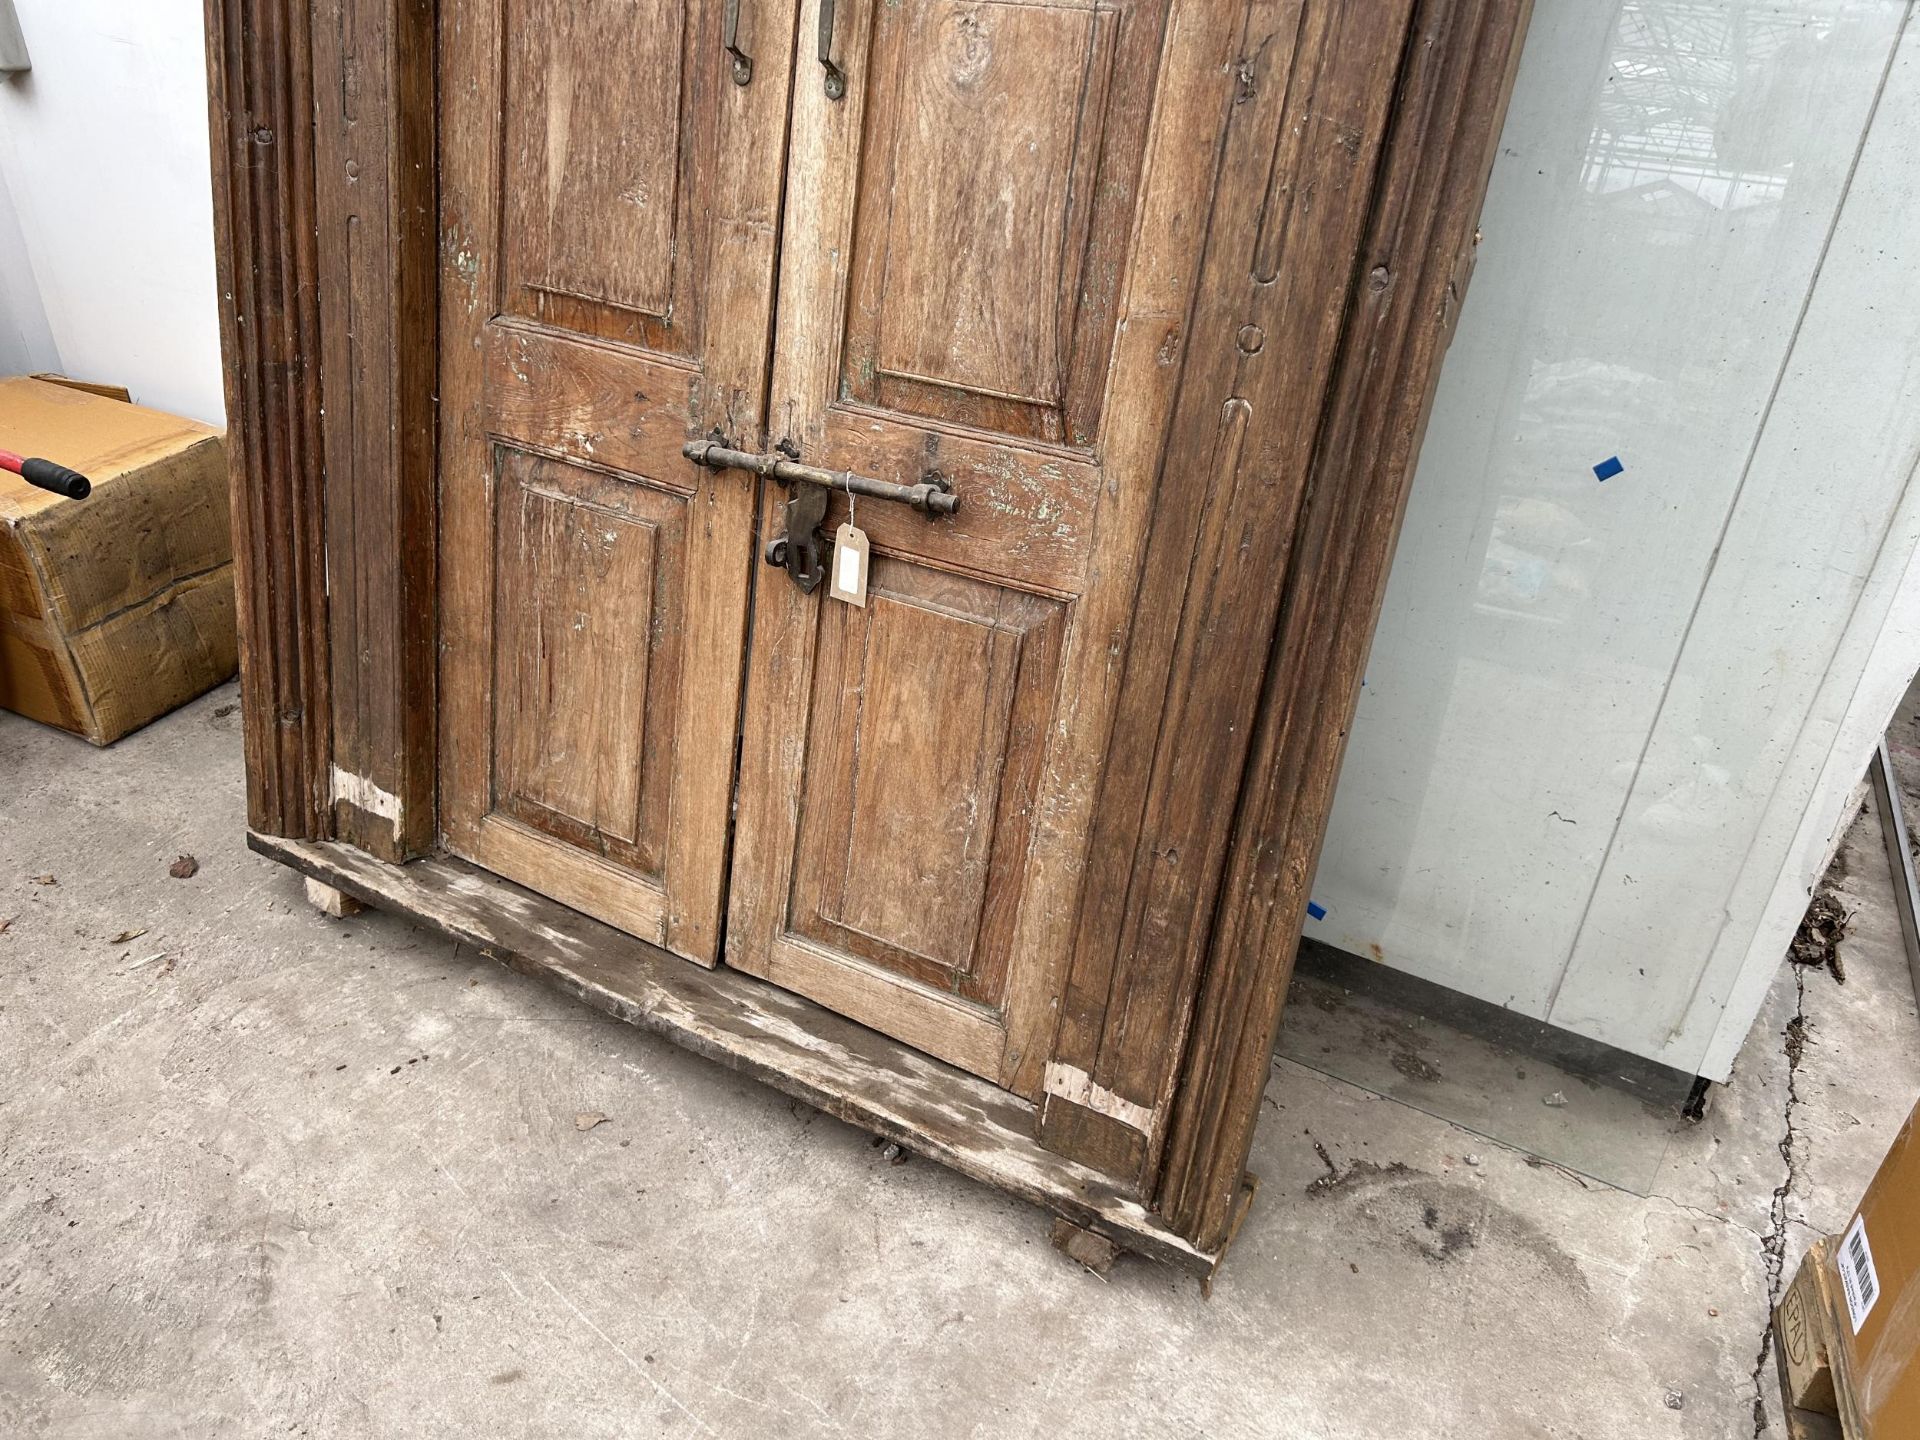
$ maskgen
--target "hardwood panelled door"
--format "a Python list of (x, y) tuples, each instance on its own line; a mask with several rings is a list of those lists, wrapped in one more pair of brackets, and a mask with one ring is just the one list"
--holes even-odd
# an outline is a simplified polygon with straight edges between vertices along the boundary
[[(771, 413), (772, 439), (816, 463), (906, 485), (937, 472), (963, 501), (949, 518), (856, 498), (852, 509), (875, 554), (865, 608), (822, 599), (763, 574), (753, 628), (726, 959), (1028, 1096), (1039, 1093), (1118, 669), (1179, 350), (1178, 311), (1166, 292), (1192, 273), (1194, 248), (1174, 256), (1179, 197), (1145, 192), (1207, 174), (1200, 134), (1217, 132), (1218, 109), (1191, 106), (1181, 85), (1155, 85), (1168, 5), (1152, 0), (802, 0)], [(780, 527), (782, 495), (763, 498), (763, 529)], [(848, 512), (836, 496), (829, 531)]]
[(793, 15), (775, 0), (759, 0), (730, 32), (723, 0), (451, 0), (442, 6), (443, 123), (442, 821), (447, 846), (486, 867), (705, 964), (716, 961), (755, 520), (752, 478), (699, 470), (680, 451), (693, 433), (758, 433), (763, 408)]
[[(444, 8), (442, 86), (472, 122), (445, 127), (445, 212), (445, 835), (457, 853), (694, 959), (711, 963), (725, 884), (727, 960), (1031, 1098), (1042, 1091), (1092, 809), (1099, 787), (1194, 277), (1221, 116), (1216, 89), (1158, 68), (1170, 26), (1208, 33), (1195, 0), (798, 0), (518, 0), (460, 0)], [(825, 535), (851, 515), (872, 543), (867, 603), (854, 607), (759, 561), (757, 550), (793, 522), (788, 501), (827, 490), (770, 476), (775, 457), (902, 487), (937, 481), (961, 499), (953, 515), (831, 492)], [(762, 469), (707, 470), (681, 454), (708, 441)], [(1227, 409), (1217, 458), (1230, 466), (1245, 407)], [(725, 819), (738, 741), (730, 880)]]

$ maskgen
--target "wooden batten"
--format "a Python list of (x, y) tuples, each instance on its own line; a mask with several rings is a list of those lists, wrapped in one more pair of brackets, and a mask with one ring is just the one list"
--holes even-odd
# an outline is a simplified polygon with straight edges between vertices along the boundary
[(426, 853), (435, 840), (435, 374), (438, 350), (436, 246), (434, 0), (322, 0), (310, 9), (316, 124), (316, 235), (319, 265), (327, 280), (319, 308), (327, 551), (334, 560), (328, 607), (332, 733), (328, 791), (337, 837), (392, 861)]
[(1176, 1230), (1203, 1245), (1219, 1242), (1231, 1224), (1338, 772), (1426, 420), (1470, 270), (1479, 217), (1531, 0), (1422, 0), (1414, 15), (1393, 128), (1381, 163), (1355, 297), (1347, 320), (1282, 583), (1259, 707), (1183, 1069), (1177, 1080), (1157, 1206)]
[(254, 828), (285, 836), (316, 837), (331, 834), (330, 763), (332, 712), (329, 680), (325, 511), (319, 378), (321, 287), (316, 232), (315, 142), (311, 52), (306, 5), (290, 0), (207, 0), (208, 58), (220, 323), (224, 350), (249, 821)]

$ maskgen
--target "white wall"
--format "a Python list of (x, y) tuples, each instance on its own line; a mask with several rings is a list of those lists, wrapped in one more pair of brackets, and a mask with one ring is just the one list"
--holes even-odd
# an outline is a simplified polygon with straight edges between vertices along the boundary
[(0, 376), (59, 369), (59, 353), (52, 336), (20, 222), (3, 167), (0, 167)]
[[(1723, 1077), (1803, 906), (1810, 859), (1919, 657), (1881, 638), (1916, 546), (1914, 466), (1920, 451), (1920, 187), (1920, 30), (1907, 0), (1539, 0), (1486, 209), (1483, 253), (1426, 442), (1314, 893), (1329, 914), (1307, 930), (1332, 943), (1683, 1069)], [(1617, 455), (1626, 469), (1602, 483), (1590, 467)]]
[(203, 18), (200, 0), (15, 0), (34, 70), (0, 84), (0, 368), (59, 369), (80, 378), (127, 385), (141, 402), (215, 423), (224, 420), (213, 255)]

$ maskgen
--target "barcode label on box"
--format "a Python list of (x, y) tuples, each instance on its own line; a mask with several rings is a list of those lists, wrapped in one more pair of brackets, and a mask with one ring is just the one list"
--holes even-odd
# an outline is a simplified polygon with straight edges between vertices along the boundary
[(1838, 1257), (1838, 1266), (1853, 1332), (1857, 1335), (1879, 1296), (1879, 1284), (1864, 1224), (1864, 1217), (1856, 1217), (1841, 1245)]

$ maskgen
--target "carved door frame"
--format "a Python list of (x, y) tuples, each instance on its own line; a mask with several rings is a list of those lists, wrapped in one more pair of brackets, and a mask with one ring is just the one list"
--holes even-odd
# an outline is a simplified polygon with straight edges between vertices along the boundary
[[(1140, 628), (1123, 657), (1132, 704), (1115, 731), (1082, 889), (1081, 915), (1038, 1130), (1044, 1144), (1111, 1174), (1203, 1251), (1228, 1238), (1344, 741), (1439, 366), (1471, 268), (1477, 222), (1530, 0), (1196, 0), (1166, 35), (1162, 74), (1205, 89), (1221, 120), (1204, 262), (1184, 309), (1165, 317), (1168, 362), (1183, 366), (1139, 594), (1160, 621)], [(250, 827), (283, 838), (339, 840), (396, 863), (435, 845), (435, 412), (439, 230), (434, 189), (437, 0), (207, 0), (218, 261), (230, 428)], [(1387, 38), (1393, 84), (1340, 58)], [(1314, 194), (1314, 225), (1290, 224), (1296, 196)], [(1176, 699), (1187, 718), (1179, 735), (1163, 735), (1161, 717)], [(1221, 182), (1245, 175), (1281, 176), (1283, 185)]]

